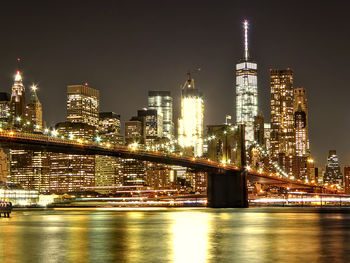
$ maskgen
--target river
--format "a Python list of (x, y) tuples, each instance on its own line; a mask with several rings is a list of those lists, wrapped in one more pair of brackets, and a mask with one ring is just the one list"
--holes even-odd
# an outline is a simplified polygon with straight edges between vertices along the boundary
[(131, 208), (129, 209), (90, 209), (26, 210), (14, 211), (10, 218), (0, 218), (0, 262), (151, 262), (307, 262), (350, 262), (350, 209), (329, 209), (325, 210), (313, 208), (260, 208), (238, 209), (180, 208)]

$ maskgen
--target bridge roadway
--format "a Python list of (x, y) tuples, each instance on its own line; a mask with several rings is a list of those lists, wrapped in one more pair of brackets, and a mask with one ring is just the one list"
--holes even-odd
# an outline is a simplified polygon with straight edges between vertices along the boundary
[[(313, 184), (305, 183), (299, 180), (294, 180), (273, 174), (261, 173), (254, 171), (245, 171), (233, 164), (224, 164), (212, 161), (207, 159), (190, 157), (172, 153), (157, 152), (140, 149), (134, 149), (127, 146), (111, 146), (107, 144), (99, 143), (84, 142), (80, 140), (68, 140), (40, 134), (27, 133), (10, 131), (0, 129), (0, 143), (4, 148), (24, 150), (44, 151), (51, 152), (71, 154), (88, 155), (104, 155), (118, 157), (126, 159), (134, 159), (179, 166), (191, 168), (197, 171), (203, 171), (208, 172), (208, 191), (211, 191), (213, 184), (209, 183), (216, 180), (217, 176), (224, 175), (230, 175), (225, 179), (219, 177), (220, 185), (231, 184), (224, 180), (231, 180), (232, 175), (236, 175), (244, 178), (234, 183), (240, 185), (240, 188), (246, 188), (246, 180), (266, 184), (275, 185), (298, 189), (308, 189), (313, 192), (325, 192), (324, 188)], [(222, 192), (220, 186), (215, 192)], [(246, 196), (247, 192), (242, 194)]]

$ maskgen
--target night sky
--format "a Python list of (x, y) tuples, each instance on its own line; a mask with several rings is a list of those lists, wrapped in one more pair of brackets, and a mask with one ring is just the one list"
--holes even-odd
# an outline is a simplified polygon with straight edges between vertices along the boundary
[(349, 82), (350, 38), (349, 4), (345, 1), (149, 1), (16, 1), (1, 5), (0, 14), (0, 79), (1, 91), (9, 92), (17, 66), (16, 58), (21, 56), (24, 82), (27, 87), (34, 82), (39, 85), (38, 95), (43, 105), (44, 118), (49, 126), (66, 118), (66, 85), (88, 83), (93, 88), (100, 90), (100, 111), (113, 111), (121, 115), (123, 122), (136, 114), (137, 110), (147, 106), (147, 90), (171, 90), (175, 104), (175, 121), (178, 115), (180, 99), (180, 86), (186, 81), (186, 71), (199, 67), (203, 70), (194, 76), (196, 84), (203, 92), (205, 97), (205, 124), (216, 124), (225, 122), (225, 114), (235, 115), (234, 65), (243, 56), (242, 39), (242, 22), (246, 17), (250, 23), (249, 39), (251, 56), (258, 64), (259, 106), (265, 117), (265, 121), (269, 121), (270, 90), (269, 85), (269, 68), (284, 68), (291, 67), (294, 71), (294, 86), (303, 86), (307, 91), (309, 106), (309, 128), (311, 151), (319, 166), (324, 164), (329, 149), (336, 149), (340, 157), (341, 165), (350, 164), (350, 86)]

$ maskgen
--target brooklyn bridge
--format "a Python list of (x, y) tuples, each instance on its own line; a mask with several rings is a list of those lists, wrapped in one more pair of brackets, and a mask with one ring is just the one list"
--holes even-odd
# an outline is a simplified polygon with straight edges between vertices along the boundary
[(176, 165), (207, 173), (207, 203), (209, 207), (248, 207), (248, 202), (247, 181), (277, 186), (284, 188), (306, 191), (310, 193), (334, 193), (334, 190), (330, 189), (311, 183), (307, 183), (280, 173), (265, 171), (257, 171), (246, 166), (246, 152), (243, 142), (238, 150), (240, 157), (236, 163), (224, 163), (215, 161), (205, 158), (198, 158), (177, 153), (162, 152), (135, 146), (112, 146), (106, 143), (64, 139), (58, 137), (41, 134), (28, 133), (9, 130), (0, 130), (0, 143), (2, 148), (19, 149), (24, 149), (47, 152), (86, 155), (100, 155), (145, 161), (170, 165)]

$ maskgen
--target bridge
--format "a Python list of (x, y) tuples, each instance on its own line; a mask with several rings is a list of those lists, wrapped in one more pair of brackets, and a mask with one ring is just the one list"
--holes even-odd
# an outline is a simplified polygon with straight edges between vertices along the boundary
[(222, 163), (216, 162), (208, 159), (191, 157), (175, 153), (170, 153), (148, 150), (141, 148), (126, 146), (112, 146), (107, 143), (83, 141), (84, 140), (70, 140), (43, 134), (37, 134), (12, 131), (0, 129), (0, 143), (4, 148), (42, 151), (72, 154), (87, 155), (102, 155), (153, 162), (171, 165), (176, 165), (193, 169), (196, 171), (206, 171), (208, 175), (207, 199), (208, 198), (208, 207), (248, 207), (247, 180), (264, 184), (268, 184), (297, 189), (308, 189), (313, 192), (324, 192), (328, 189), (311, 183), (306, 183), (299, 180), (291, 179), (285, 176), (273, 173), (260, 172), (240, 167), (234, 164)]

